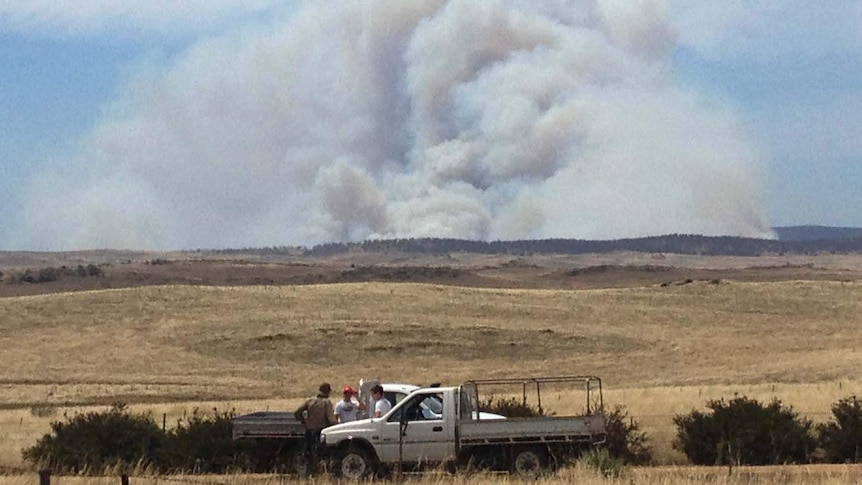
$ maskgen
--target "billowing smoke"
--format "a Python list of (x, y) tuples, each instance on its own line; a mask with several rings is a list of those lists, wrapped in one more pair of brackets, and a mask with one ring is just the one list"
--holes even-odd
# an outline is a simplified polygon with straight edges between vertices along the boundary
[(532, 0), (528, 2), (497, 0), (340, 0), (308, 2), (281, 25), (253, 28), (196, 44), (167, 67), (143, 69), (84, 144), (80, 157), (34, 184), (21, 245), (34, 248), (130, 247), (151, 249), (309, 244), (360, 239), (421, 236), (497, 239), (564, 237), (602, 239), (673, 233), (767, 236), (770, 232), (761, 208), (758, 184), (760, 156), (745, 136), (730, 109), (677, 86), (670, 61), (676, 38), (662, 1)]

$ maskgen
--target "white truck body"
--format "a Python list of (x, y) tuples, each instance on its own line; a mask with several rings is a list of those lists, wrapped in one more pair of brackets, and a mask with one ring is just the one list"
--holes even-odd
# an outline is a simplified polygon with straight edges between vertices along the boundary
[[(234, 440), (251, 439), (271, 439), (302, 440), (304, 436), (304, 426), (295, 419), (293, 412), (277, 411), (259, 411), (234, 417), (233, 420), (232, 434)], [(420, 389), (420, 386), (410, 384), (392, 383), (383, 383), (384, 395), (394, 406), (414, 391)], [(373, 403), (367, 390), (378, 381), (366, 381), (371, 383), (360, 383), (361, 392), (362, 396), (368, 396), (366, 404), (367, 408), (373, 409)], [(483, 412), (478, 414), (483, 420), (498, 419), (505, 419), (505, 417), (497, 414)]]
[[(574, 449), (587, 447), (602, 443), (605, 436), (605, 416), (599, 412), (567, 417), (547, 416), (499, 419), (483, 419), (474, 408), (475, 386), (466, 386), (425, 388), (416, 390), (402, 400), (383, 417), (363, 420), (334, 426), (323, 430), (321, 441), (336, 460), (335, 471), (348, 478), (362, 478), (381, 465), (391, 467), (404, 464), (434, 465), (450, 463), (493, 462), (496, 467), (514, 463), (515, 468), (529, 458), (530, 464), (526, 467), (532, 473), (550, 464), (552, 460)], [(438, 404), (442, 407), (440, 413), (429, 413), (426, 409)]]

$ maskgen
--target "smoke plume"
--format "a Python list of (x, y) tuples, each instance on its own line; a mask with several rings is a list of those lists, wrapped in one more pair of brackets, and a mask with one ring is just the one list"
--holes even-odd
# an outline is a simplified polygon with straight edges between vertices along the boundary
[(199, 42), (165, 66), (142, 69), (84, 143), (80, 155), (34, 183), (23, 222), (22, 246), (50, 249), (105, 247), (154, 249), (288, 245), (379, 238), (435, 236), (491, 240), (556, 237), (602, 239), (673, 233), (769, 236), (758, 193), (761, 156), (746, 137), (730, 108), (678, 87), (671, 60), (676, 38), (662, 1), (536, 0), (532, 1), (474, 0), (325, 0), (305, 3), (280, 25), (261, 26)]

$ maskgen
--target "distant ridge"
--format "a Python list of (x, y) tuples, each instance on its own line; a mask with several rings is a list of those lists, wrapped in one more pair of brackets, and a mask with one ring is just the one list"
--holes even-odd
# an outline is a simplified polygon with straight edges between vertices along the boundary
[(834, 253), (862, 253), (862, 237), (808, 240), (757, 239), (726, 236), (710, 236), (673, 234), (653, 237), (595, 241), (568, 239), (525, 240), (511, 241), (479, 241), (434, 238), (375, 240), (351, 243), (332, 243), (319, 245), (304, 251), (307, 256), (329, 256), (352, 252), (426, 254), (444, 254), (458, 252), (486, 254), (511, 254), (516, 255), (539, 254), (579, 254), (620, 252), (671, 253), (697, 255), (757, 256), (767, 254), (795, 253), (800, 254)]
[(772, 254), (816, 254), (821, 253), (844, 254), (862, 254), (862, 228), (810, 226), (773, 227), (777, 239), (763, 239), (726, 236), (710, 236), (675, 234), (637, 238), (610, 240), (547, 239), (541, 240), (481, 241), (447, 238), (409, 238), (321, 244), (313, 247), (285, 246), (187, 250), (170, 252), (107, 250), (61, 252), (14, 252), (0, 251), (0, 268), (42, 264), (51, 261), (64, 265), (70, 265), (146, 259), (156, 261), (192, 256), (205, 258), (213, 255), (252, 256), (276, 260), (299, 257), (324, 257), (356, 252), (383, 254), (391, 253), (440, 255), (459, 253), (527, 255), (532, 254), (597, 254), (619, 252), (664, 253), (718, 256), (756, 256)]
[(620, 252), (669, 253), (697, 255), (732, 256), (753, 256), (788, 253), (803, 254), (831, 253), (838, 254), (862, 253), (862, 228), (851, 228), (816, 226), (773, 227), (777, 239), (764, 239), (729, 236), (710, 236), (675, 234), (637, 238), (610, 240), (549, 239), (539, 240), (481, 241), (447, 238), (414, 238), (371, 240), (356, 242), (342, 242), (321, 244), (310, 248), (294, 247), (280, 247), (209, 250), (204, 252), (224, 254), (255, 254), (260, 256), (299, 255), (318, 257), (330, 256), (354, 252), (375, 253), (434, 254), (439, 255), (458, 252), (485, 254), (580, 254)]
[(862, 237), (862, 228), (842, 227), (834, 227), (814, 225), (804, 225), (800, 226), (796, 226), (776, 227), (772, 229), (780, 241), (808, 241), (827, 240), (857, 238)]

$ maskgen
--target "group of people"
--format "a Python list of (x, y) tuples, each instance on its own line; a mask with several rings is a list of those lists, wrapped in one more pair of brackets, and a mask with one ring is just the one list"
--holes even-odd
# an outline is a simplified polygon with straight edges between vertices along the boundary
[[(318, 449), (321, 432), (324, 428), (340, 423), (344, 423), (357, 420), (361, 412), (366, 409), (366, 405), (357, 399), (358, 395), (352, 387), (346, 385), (343, 389), (343, 399), (333, 406), (329, 398), (332, 391), (331, 385), (325, 381), (319, 386), (317, 395), (305, 401), (294, 413), (296, 419), (304, 424), (305, 429), (306, 453), (308, 459), (309, 471), (316, 469), (318, 458)], [(382, 417), (391, 409), (392, 405), (389, 400), (385, 399), (383, 387), (379, 384), (372, 387), (370, 391), (374, 401), (373, 417)]]

